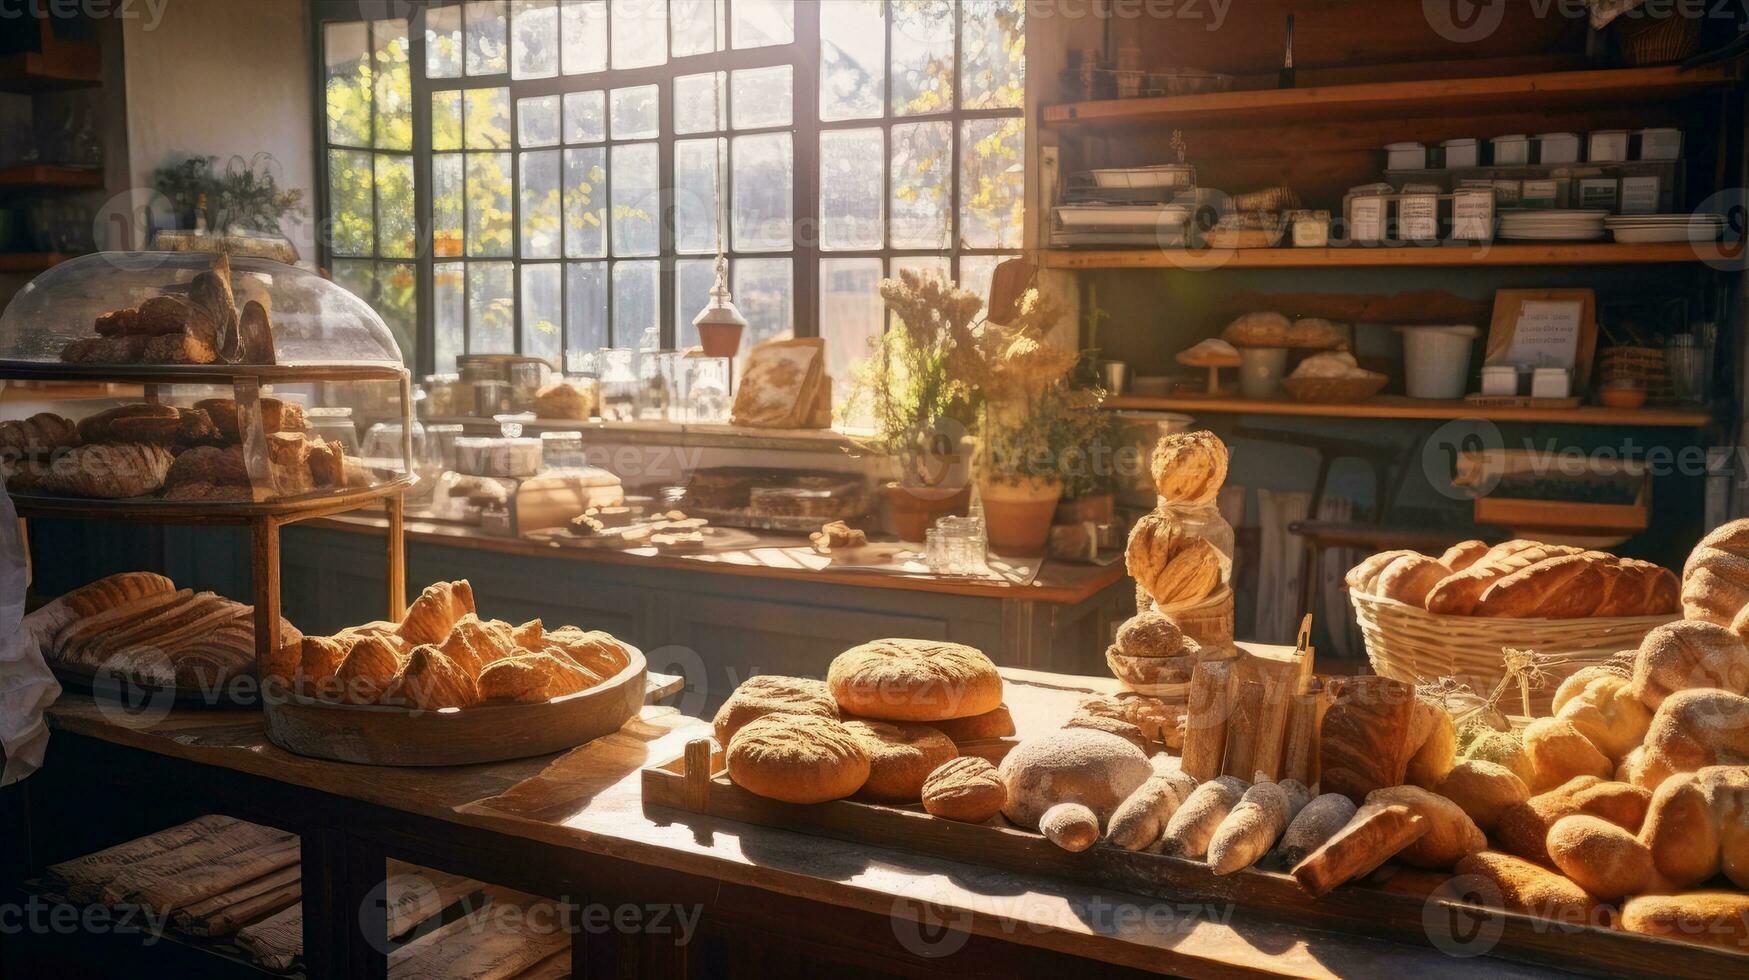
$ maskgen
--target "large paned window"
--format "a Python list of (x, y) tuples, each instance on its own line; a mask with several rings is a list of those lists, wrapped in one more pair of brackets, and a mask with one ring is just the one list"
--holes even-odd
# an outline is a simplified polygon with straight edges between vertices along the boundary
[(706, 302), (716, 252), (728, 254), (735, 299), (751, 323), (744, 344), (789, 334), (826, 336), (832, 373), (840, 377), (883, 326), (877, 280), (902, 268), (934, 269), (982, 292), (996, 264), (1020, 248), (1024, 173), (1024, 1), (1006, 0), (475, 0), (419, 9), (411, 20), (322, 24), (328, 136), (327, 212), (333, 232), (326, 257), (338, 278), (407, 325), (410, 362), (423, 371), (452, 371), (457, 354), (520, 351), (574, 367), (596, 347), (696, 343), (691, 319)]

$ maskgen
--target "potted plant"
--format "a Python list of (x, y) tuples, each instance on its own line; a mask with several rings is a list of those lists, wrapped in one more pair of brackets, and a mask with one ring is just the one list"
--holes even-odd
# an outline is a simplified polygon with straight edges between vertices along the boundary
[(874, 435), (858, 441), (861, 448), (889, 456), (898, 468), (898, 478), (885, 486), (892, 528), (901, 539), (916, 542), (941, 514), (965, 514), (970, 494), (962, 443), (975, 416), (976, 393), (956, 370), (956, 348), (968, 342), (982, 299), (943, 279), (904, 270), (897, 279), (883, 279), (879, 291), (899, 325), (871, 342), (871, 356), (855, 366), (852, 394), (841, 410), (846, 417), (873, 416)]

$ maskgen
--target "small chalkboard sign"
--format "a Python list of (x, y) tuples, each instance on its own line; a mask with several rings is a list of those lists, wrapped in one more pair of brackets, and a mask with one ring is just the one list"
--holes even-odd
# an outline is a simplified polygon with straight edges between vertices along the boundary
[(1525, 371), (1540, 367), (1565, 368), (1571, 372), (1574, 393), (1582, 393), (1587, 386), (1597, 343), (1595, 292), (1589, 289), (1503, 289), (1496, 292), (1484, 363), (1488, 365), (1510, 365)]

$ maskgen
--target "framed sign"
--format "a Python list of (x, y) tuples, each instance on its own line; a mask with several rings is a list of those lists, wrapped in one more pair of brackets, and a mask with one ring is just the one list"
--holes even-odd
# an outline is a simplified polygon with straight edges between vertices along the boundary
[(1596, 302), (1591, 289), (1503, 289), (1496, 292), (1484, 363), (1488, 365), (1510, 365), (1524, 370), (1539, 367), (1563, 367), (1571, 372), (1573, 393), (1586, 391), (1597, 344)]

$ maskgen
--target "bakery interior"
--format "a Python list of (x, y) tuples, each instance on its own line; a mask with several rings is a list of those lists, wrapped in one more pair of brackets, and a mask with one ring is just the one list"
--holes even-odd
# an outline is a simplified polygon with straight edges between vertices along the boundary
[(0, 0), (0, 614), (0, 976), (390, 977), (1127, 975), (1728, 976), (1749, 966), (1749, 467), (1743, 453), (1749, 7), (1678, 0), (1452, 0)]

